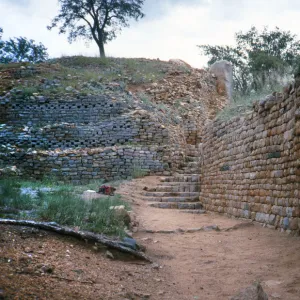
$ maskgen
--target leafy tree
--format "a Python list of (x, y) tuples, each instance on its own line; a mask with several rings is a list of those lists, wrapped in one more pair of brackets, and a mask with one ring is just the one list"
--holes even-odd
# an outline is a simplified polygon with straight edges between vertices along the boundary
[(59, 27), (59, 33), (63, 34), (68, 32), (68, 39), (70, 43), (81, 37), (89, 41), (94, 40), (99, 48), (100, 57), (105, 57), (104, 44), (114, 39), (122, 27), (128, 27), (130, 18), (137, 20), (143, 17), (142, 6), (145, 0), (62, 0), (58, 0), (60, 7), (59, 14), (52, 20), (52, 24), (47, 28), (50, 30), (55, 27)]
[(235, 34), (236, 47), (224, 46), (220, 46), (202, 45), (198, 46), (205, 55), (209, 56), (209, 60), (208, 64), (210, 65), (219, 60), (228, 60), (234, 65), (234, 75), (235, 89), (245, 94), (252, 90), (258, 90), (267, 85), (277, 84), (279, 78), (283, 76), (288, 72), (294, 71), (299, 61), (300, 53), (300, 41), (298, 41), (296, 36), (287, 31), (282, 31), (278, 28), (269, 31), (266, 27), (261, 33), (253, 26), (249, 31), (245, 33), (239, 32)]
[(2, 38), (3, 30), (0, 26), (0, 41)]
[(34, 63), (43, 61), (48, 58), (47, 50), (44, 45), (40, 43), (36, 44), (34, 40), (29, 40), (23, 37), (16, 38), (12, 38), (7, 41), (2, 42), (2, 46), (0, 46), (0, 63), (19, 62), (32, 62)]

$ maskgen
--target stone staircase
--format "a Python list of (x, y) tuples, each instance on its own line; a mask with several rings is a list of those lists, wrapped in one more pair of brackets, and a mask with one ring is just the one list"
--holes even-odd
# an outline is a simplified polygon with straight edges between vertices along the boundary
[(199, 201), (199, 197), (201, 189), (200, 180), (200, 169), (199, 154), (195, 147), (189, 144), (188, 153), (186, 157), (186, 161), (180, 169), (172, 176), (161, 178), (161, 182), (159, 185), (144, 192), (142, 199), (149, 202), (149, 206), (164, 209), (179, 209), (185, 212), (194, 213), (203, 213), (203, 206)]

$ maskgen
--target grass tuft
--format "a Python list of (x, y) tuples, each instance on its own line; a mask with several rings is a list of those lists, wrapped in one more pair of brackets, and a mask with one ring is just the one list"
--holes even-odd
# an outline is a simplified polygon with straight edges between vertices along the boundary
[[(125, 236), (124, 228), (127, 225), (124, 216), (116, 214), (110, 207), (124, 205), (126, 209), (129, 209), (128, 203), (122, 201), (119, 195), (92, 200), (91, 202), (85, 201), (79, 195), (85, 190), (93, 188), (96, 190), (102, 182), (94, 182), (84, 186), (77, 186), (62, 184), (58, 184), (50, 179), (42, 181), (24, 181), (14, 178), (0, 179), (0, 213), (4, 211), (17, 211), (17, 215), (9, 215), (8, 217), (31, 219), (38, 221), (47, 221), (56, 222), (61, 225), (76, 226), (83, 230), (90, 230), (90, 231), (112, 235)], [(21, 193), (21, 189), (28, 191), (25, 193)]]

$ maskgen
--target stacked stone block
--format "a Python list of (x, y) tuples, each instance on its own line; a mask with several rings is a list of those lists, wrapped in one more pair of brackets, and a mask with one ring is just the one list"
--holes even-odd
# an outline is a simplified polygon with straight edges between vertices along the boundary
[(300, 227), (300, 99), (300, 87), (290, 86), (287, 93), (281, 94), (275, 94), (255, 104), (253, 111), (244, 117), (238, 117), (227, 122), (215, 121), (206, 128), (203, 136), (201, 178), (201, 188), (200, 199), (206, 210), (227, 214), (232, 216), (250, 219), (281, 229), (299, 233)]

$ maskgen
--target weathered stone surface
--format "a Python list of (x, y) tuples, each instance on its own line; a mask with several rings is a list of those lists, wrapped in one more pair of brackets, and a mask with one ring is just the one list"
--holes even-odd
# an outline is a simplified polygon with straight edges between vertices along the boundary
[(231, 63), (225, 60), (221, 60), (214, 63), (210, 68), (210, 72), (214, 74), (217, 78), (217, 90), (220, 95), (227, 96), (230, 101), (232, 97), (233, 81), (233, 67)]
[(237, 295), (231, 298), (231, 300), (268, 300), (268, 296), (267, 295), (264, 291), (261, 285), (259, 283), (251, 286), (242, 291)]
[(299, 227), (300, 213), (299, 207), (300, 169), (299, 161), (300, 153), (300, 140), (297, 134), (297, 112), (300, 106), (300, 97), (294, 94), (296, 93), (283, 95), (275, 93), (254, 105), (254, 112), (243, 117), (236, 117), (226, 122), (216, 121), (206, 127), (204, 131), (202, 146), (201, 185), (201, 191), (199, 200), (203, 203), (204, 209), (225, 214), (239, 218), (246, 218), (275, 227), (280, 230), (293, 231), (294, 235), (300, 233)]

